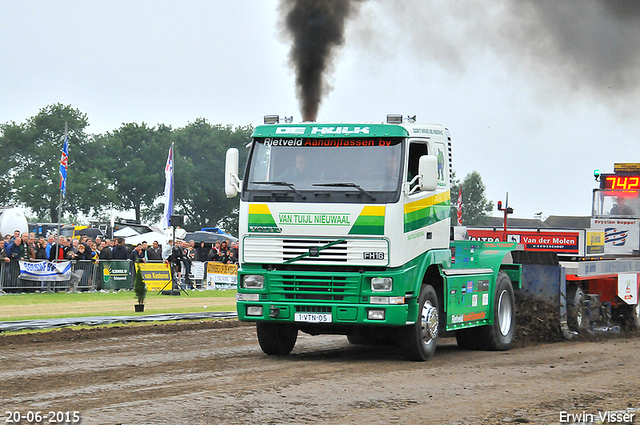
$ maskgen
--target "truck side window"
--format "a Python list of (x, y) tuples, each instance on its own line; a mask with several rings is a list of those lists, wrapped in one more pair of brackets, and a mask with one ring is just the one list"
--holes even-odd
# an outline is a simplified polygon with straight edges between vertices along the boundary
[(419, 158), (424, 155), (428, 155), (428, 151), (426, 143), (418, 142), (411, 142), (409, 149), (409, 161), (407, 177), (407, 181), (411, 181), (418, 173)]

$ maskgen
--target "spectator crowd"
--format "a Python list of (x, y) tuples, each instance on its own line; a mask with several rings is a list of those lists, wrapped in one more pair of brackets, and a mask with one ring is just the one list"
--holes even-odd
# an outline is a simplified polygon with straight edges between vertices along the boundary
[(36, 238), (35, 233), (21, 233), (17, 229), (13, 235), (4, 235), (4, 243), (0, 252), (0, 261), (8, 262), (21, 260), (26, 261), (37, 260), (60, 261), (86, 261), (97, 262), (104, 260), (158, 261), (169, 260), (177, 261), (188, 273), (192, 261), (212, 261), (227, 264), (237, 264), (238, 252), (237, 244), (222, 240), (208, 246), (202, 241), (197, 247), (193, 240), (187, 241), (174, 241), (170, 240), (164, 248), (155, 240), (150, 247), (145, 241), (135, 246), (126, 246), (124, 238), (108, 239), (103, 239), (99, 236), (94, 239), (84, 235), (79, 239), (61, 236), (56, 239), (53, 235)]

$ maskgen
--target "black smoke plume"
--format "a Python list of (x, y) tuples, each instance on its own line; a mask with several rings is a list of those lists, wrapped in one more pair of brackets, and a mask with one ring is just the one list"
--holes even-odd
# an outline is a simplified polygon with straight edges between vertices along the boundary
[[(409, 46), (408, 56), (430, 63), (437, 62), (451, 72), (474, 73), (474, 65), (471, 59), (487, 53), (494, 54), (497, 61), (506, 64), (513, 76), (526, 78), (537, 88), (541, 98), (555, 102), (560, 98), (591, 98), (621, 111), (630, 111), (637, 104), (640, 91), (640, 0), (467, 0), (463, 2), (446, 0), (405, 0), (398, 2), (383, 0), (368, 0), (362, 21), (355, 22), (352, 40), (360, 50), (376, 51), (372, 60), (393, 60), (398, 48), (403, 49), (405, 44)], [(383, 33), (376, 28), (385, 28)]]
[(341, 46), (344, 42), (345, 25), (348, 18), (352, 16), (356, 7), (357, 0), (281, 0), (280, 8), (283, 18), (285, 33), (292, 41), (292, 45), (289, 57), (291, 64), (295, 70), (297, 94), (301, 109), (302, 116), (304, 121), (315, 121), (323, 96), (331, 90), (324, 73), (331, 70), (335, 48)]

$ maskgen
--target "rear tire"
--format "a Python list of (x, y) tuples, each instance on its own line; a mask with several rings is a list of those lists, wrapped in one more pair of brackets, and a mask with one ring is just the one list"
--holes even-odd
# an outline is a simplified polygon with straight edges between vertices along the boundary
[(582, 333), (589, 329), (589, 321), (586, 306), (586, 298), (583, 291), (579, 286), (568, 290), (567, 293), (567, 321), (570, 329), (579, 333)]
[(459, 347), (463, 349), (478, 350), (503, 351), (510, 349), (514, 337), (515, 329), (515, 298), (510, 279), (504, 271), (500, 271), (497, 276), (493, 301), (493, 323), (490, 325), (464, 329), (456, 331), (456, 339)]
[(288, 355), (292, 350), (297, 340), (298, 330), (293, 324), (287, 323), (258, 322), (256, 326), (257, 333), (259, 344), (263, 352), (268, 355)]
[(510, 350), (515, 331), (515, 298), (513, 288), (510, 279), (504, 271), (500, 271), (497, 277), (494, 300), (494, 312), (493, 324), (481, 328), (484, 334), (482, 339), (485, 350), (499, 351)]
[(435, 352), (438, 340), (439, 324), (439, 312), (437, 295), (434, 289), (431, 285), (424, 285), (420, 294), (418, 301), (418, 317), (415, 324), (405, 327), (403, 341), (405, 357), (409, 360), (418, 361), (425, 361), (430, 359)]
[(631, 331), (640, 330), (640, 304), (635, 305), (630, 305), (624, 306), (622, 316), (622, 325)]

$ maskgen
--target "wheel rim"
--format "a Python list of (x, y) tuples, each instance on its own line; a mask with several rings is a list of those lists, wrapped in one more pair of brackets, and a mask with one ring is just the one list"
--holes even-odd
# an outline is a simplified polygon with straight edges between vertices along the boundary
[(432, 305), (431, 301), (427, 300), (424, 304), (422, 309), (421, 322), (421, 333), (422, 339), (424, 344), (427, 345), (433, 342), (436, 338), (438, 334), (438, 315), (437, 308)]
[(499, 328), (502, 335), (505, 336), (510, 332), (512, 323), (513, 308), (509, 294), (506, 290), (501, 292), (498, 302), (498, 312)]
[(583, 324), (584, 318), (584, 311), (583, 307), (584, 303), (584, 296), (581, 290), (579, 288), (576, 293), (575, 306), (576, 304), (575, 319), (576, 325), (580, 330)]

